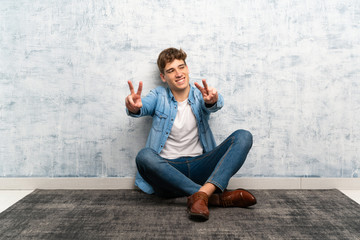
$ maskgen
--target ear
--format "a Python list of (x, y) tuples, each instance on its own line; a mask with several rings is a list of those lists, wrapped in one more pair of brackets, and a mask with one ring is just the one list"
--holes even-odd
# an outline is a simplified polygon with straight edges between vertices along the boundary
[(166, 78), (165, 80), (164, 74), (160, 73), (160, 77), (163, 82), (166, 83)]

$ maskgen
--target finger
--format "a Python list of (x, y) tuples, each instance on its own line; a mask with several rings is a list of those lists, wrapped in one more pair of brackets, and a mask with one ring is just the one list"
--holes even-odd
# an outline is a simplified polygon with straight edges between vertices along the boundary
[(208, 84), (207, 86), (206, 79), (202, 79), (202, 82), (207, 93), (209, 93)]
[(128, 96), (128, 99), (129, 105), (133, 107), (134, 105), (135, 107), (135, 104), (132, 97), (130, 96), (132, 95)]
[(211, 91), (212, 95), (216, 96), (217, 94), (217, 90), (214, 88), (212, 88)]
[(141, 91), (142, 93), (143, 84), (141, 80), (139, 83), (139, 86), (137, 91), (137, 95), (140, 95), (141, 97)]
[(126, 98), (125, 103), (127, 109), (131, 111), (132, 109), (132, 107), (129, 102), (128, 98)]
[(129, 80), (128, 79), (128, 83), (131, 94), (134, 94), (134, 90), (132, 82)]
[(135, 107), (139, 109), (142, 107), (142, 102), (138, 102)]
[(196, 82), (193, 84), (202, 92), (203, 92), (203, 88)]
[(212, 97), (215, 103), (216, 101), (217, 103), (218, 98), (218, 94), (216, 89), (214, 87), (212, 90)]
[(214, 98), (214, 102), (217, 102), (218, 100), (218, 94), (216, 90), (215, 89)]

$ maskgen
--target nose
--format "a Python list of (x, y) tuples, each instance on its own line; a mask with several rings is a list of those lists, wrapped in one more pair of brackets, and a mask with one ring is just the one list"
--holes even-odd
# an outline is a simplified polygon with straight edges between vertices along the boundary
[(175, 75), (177, 77), (181, 77), (182, 75), (181, 71), (180, 70), (176, 70)]

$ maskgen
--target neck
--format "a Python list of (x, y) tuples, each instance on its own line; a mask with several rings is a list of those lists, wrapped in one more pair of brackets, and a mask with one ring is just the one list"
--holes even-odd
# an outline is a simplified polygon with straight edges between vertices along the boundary
[(187, 85), (189, 86), (185, 89), (180, 90), (176, 91), (177, 90), (170, 89), (174, 97), (177, 102), (182, 102), (188, 98), (190, 90), (190, 85)]

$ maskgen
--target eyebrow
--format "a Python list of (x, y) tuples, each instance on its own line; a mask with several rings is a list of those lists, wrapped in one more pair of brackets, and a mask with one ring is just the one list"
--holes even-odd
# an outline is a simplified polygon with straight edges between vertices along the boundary
[[(171, 68), (164, 71), (167, 72), (167, 73), (171, 71), (172, 70), (174, 70), (174, 68)], [(177, 67), (182, 67), (187, 65), (183, 63), (183, 64), (178, 65)]]

